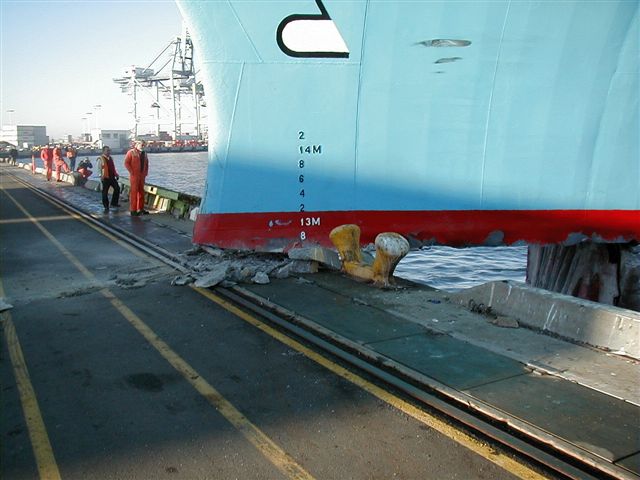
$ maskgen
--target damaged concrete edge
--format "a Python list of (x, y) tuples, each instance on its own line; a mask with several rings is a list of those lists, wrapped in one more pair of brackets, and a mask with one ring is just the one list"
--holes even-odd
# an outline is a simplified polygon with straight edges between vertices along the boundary
[(488, 283), (449, 295), (452, 302), (464, 305), (483, 305), (496, 314), (515, 318), (521, 325), (557, 335), (572, 341), (607, 350), (613, 353), (628, 356), (640, 360), (640, 312), (609, 306), (541, 289), (510, 281), (497, 281)]
[(173, 285), (182, 286), (193, 282), (196, 287), (207, 288), (219, 285), (227, 287), (239, 284), (269, 284), (272, 278), (282, 279), (301, 274), (310, 274), (317, 273), (320, 267), (332, 270), (338, 270), (341, 266), (336, 252), (320, 247), (308, 247), (289, 250), (288, 255), (280, 254), (263, 254), (256, 256), (234, 256), (233, 252), (226, 252), (209, 247), (194, 247), (192, 254), (197, 258), (198, 252), (203, 252), (213, 258), (212, 263), (205, 260), (196, 260), (197, 263), (191, 265), (192, 269), (191, 273), (177, 277), (172, 281)]

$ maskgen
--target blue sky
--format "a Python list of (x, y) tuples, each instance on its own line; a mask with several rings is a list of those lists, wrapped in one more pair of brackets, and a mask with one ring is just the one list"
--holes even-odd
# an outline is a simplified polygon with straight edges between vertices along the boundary
[(111, 0), (107, 1), (58, 1), (0, 0), (0, 61), (1, 69), (0, 88), (2, 123), (46, 125), (48, 134), (57, 137), (67, 134), (76, 136), (82, 132), (87, 111), (96, 113), (95, 105), (101, 105), (99, 120), (101, 128), (130, 128), (132, 123), (130, 99), (111, 79), (122, 75), (125, 67), (132, 65), (146, 67), (174, 37), (181, 35), (182, 21), (180, 13), (174, 1)]

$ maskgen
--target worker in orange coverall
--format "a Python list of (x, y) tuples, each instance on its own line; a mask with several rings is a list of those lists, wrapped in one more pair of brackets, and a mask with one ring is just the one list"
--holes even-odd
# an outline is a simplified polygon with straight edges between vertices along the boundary
[(128, 151), (125, 157), (124, 164), (129, 173), (130, 187), (130, 216), (137, 216), (150, 213), (144, 207), (144, 186), (146, 177), (148, 173), (148, 160), (146, 152), (143, 150), (145, 145), (144, 141), (136, 141), (133, 148)]
[(51, 181), (52, 171), (53, 153), (53, 149), (48, 145), (41, 149), (40, 156), (43, 162), (43, 166), (46, 172), (47, 181)]
[(60, 176), (61, 170), (67, 173), (71, 172), (64, 159), (60, 146), (56, 144), (56, 146), (53, 150), (53, 160), (56, 166), (56, 181), (60, 183), (61, 179)]

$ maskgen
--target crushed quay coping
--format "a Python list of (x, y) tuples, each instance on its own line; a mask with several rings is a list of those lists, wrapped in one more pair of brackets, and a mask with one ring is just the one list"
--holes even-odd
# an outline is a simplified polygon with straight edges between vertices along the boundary
[(468, 289), (451, 295), (451, 300), (463, 305), (468, 305), (472, 302), (490, 307), (493, 313), (512, 317), (522, 324), (534, 329), (555, 334), (575, 342), (586, 344), (640, 360), (640, 312), (597, 303), (509, 281), (496, 281)]

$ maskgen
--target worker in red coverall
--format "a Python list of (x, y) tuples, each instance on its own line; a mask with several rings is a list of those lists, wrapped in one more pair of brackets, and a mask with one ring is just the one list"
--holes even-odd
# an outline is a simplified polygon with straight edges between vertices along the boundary
[(53, 160), (56, 166), (56, 181), (60, 183), (61, 179), (60, 176), (61, 170), (67, 173), (71, 172), (64, 159), (62, 151), (59, 145), (55, 145), (57, 146), (53, 150)]
[(43, 162), (43, 166), (46, 172), (47, 181), (51, 181), (52, 171), (53, 153), (53, 149), (48, 145), (41, 149), (40, 156)]
[(133, 148), (128, 151), (125, 157), (124, 164), (129, 173), (130, 187), (130, 216), (137, 216), (150, 213), (144, 207), (144, 186), (146, 177), (148, 173), (148, 160), (146, 152), (143, 150), (145, 145), (144, 141), (136, 141)]
[(93, 167), (87, 156), (85, 159), (80, 162), (77, 170), (83, 180), (82, 184), (83, 183), (84, 184), (88, 178), (92, 175), (93, 171), (89, 169)]
[(106, 146), (103, 146), (101, 155), (102, 161), (101, 163), (102, 167), (101, 177), (102, 185), (102, 201), (105, 214), (109, 212), (109, 203), (108, 192), (111, 187), (113, 191), (111, 201), (111, 208), (119, 208), (119, 202), (120, 188), (118, 183), (119, 175), (116, 169), (111, 153), (110, 147)]

